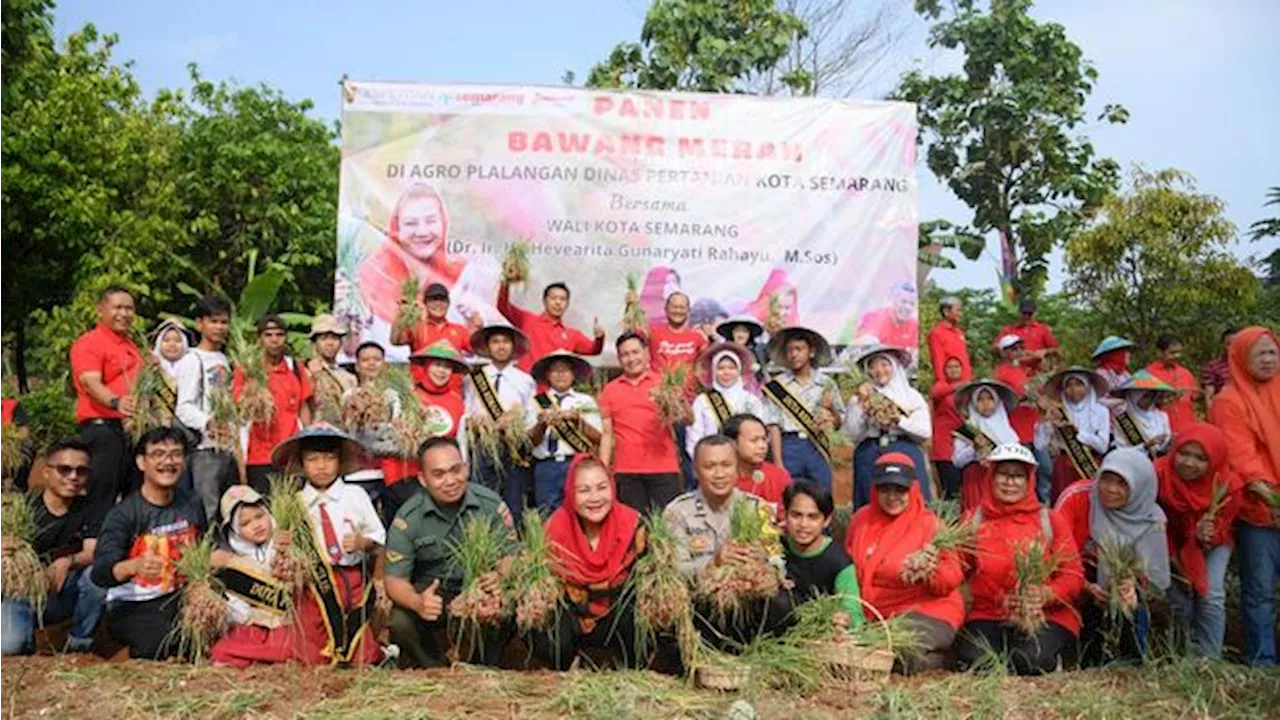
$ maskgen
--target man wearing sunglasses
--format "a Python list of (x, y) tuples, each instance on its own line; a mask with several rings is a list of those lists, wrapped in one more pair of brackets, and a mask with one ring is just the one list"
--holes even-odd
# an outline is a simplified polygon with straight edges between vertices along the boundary
[[(88, 446), (75, 438), (56, 442), (47, 451), (42, 494), (28, 496), (36, 524), (33, 547), (44, 567), (49, 584), (49, 592), (41, 619), (45, 626), (71, 619), (72, 625), (63, 650), (70, 652), (84, 652), (90, 649), (96, 629), (104, 611), (105, 591), (91, 582), (89, 569), (92, 564), (100, 514), (95, 512), (85, 494), (90, 474), (90, 458)], [(3, 602), (3, 655), (32, 652), (34, 630), (37, 619), (29, 601), (5, 598)], [(15, 539), (4, 537), (1, 541), (6, 555), (11, 551)]]

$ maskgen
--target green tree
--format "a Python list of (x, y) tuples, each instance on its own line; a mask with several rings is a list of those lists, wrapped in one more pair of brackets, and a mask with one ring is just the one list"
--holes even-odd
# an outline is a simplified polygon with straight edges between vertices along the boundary
[[(946, 19), (939, 0), (916, 0), (916, 11), (934, 21), (928, 46), (964, 52), (963, 73), (932, 76), (916, 69), (903, 77), (894, 97), (916, 103), (929, 169), (974, 211), (971, 223), (950, 228), (928, 240), (971, 250), (994, 232), (1010, 250), (1002, 264), (1017, 293), (1038, 295), (1047, 277), (1047, 258), (1052, 249), (1075, 233), (1118, 183), (1118, 168), (1114, 160), (1097, 158), (1089, 140), (1073, 133), (1085, 121), (1086, 103), (1098, 75), (1060, 24), (1037, 21), (1030, 16), (1031, 0), (989, 0), (955, 0)], [(1108, 122), (1125, 122), (1128, 111), (1109, 104), (1099, 118)]]
[(268, 86), (236, 87), (203, 79), (192, 64), (190, 102), (183, 113), (180, 149), (176, 154), (176, 190), (184, 202), (183, 221), (189, 233), (182, 255), (195, 266), (206, 270), (212, 283), (233, 297), (239, 294), (250, 276), (249, 265), (260, 257), (264, 264), (284, 269), (285, 281), (275, 309), (290, 308), (314, 312), (330, 302), (335, 249), (339, 160), (334, 129), (309, 114), (313, 106), (309, 100), (294, 102)]
[(1091, 309), (1084, 317), (1097, 336), (1120, 333), (1136, 342), (1149, 355), (1159, 335), (1169, 333), (1182, 338), (1193, 359), (1208, 358), (1216, 353), (1222, 327), (1249, 319), (1258, 300), (1259, 279), (1228, 250), (1236, 235), (1236, 227), (1224, 217), (1224, 203), (1214, 196), (1198, 193), (1190, 175), (1170, 169), (1150, 173), (1136, 167), (1131, 175), (1131, 190), (1107, 199), (1095, 223), (1066, 243), (1067, 288), (1081, 306)]
[(38, 347), (37, 364), (42, 370), (64, 365), (70, 339), (87, 326), (96, 294), (111, 282), (126, 282), (137, 292), (144, 313), (170, 297), (159, 260), (172, 236), (181, 234), (168, 167), (176, 136), (173, 129), (174, 97), (162, 92), (152, 103), (145, 103), (128, 67), (114, 64), (110, 58), (115, 36), (100, 36), (92, 24), (69, 36), (61, 49), (54, 48), (50, 5), (38, 2), (6, 2), (4, 9), (4, 97), (0, 159), (5, 171), (2, 193), (3, 252), (12, 269), (4, 274), (2, 296), (19, 386), (27, 388), (29, 347)]
[[(719, 93), (748, 91), (754, 81), (773, 70), (785, 58), (795, 42), (808, 34), (805, 25), (796, 15), (778, 9), (773, 0), (655, 0), (646, 14), (639, 43), (627, 42), (616, 45), (608, 58), (591, 69), (586, 82), (589, 87), (701, 91)], [(803, 68), (795, 68), (777, 77), (777, 81), (798, 94), (807, 94), (813, 83), (811, 73)]]

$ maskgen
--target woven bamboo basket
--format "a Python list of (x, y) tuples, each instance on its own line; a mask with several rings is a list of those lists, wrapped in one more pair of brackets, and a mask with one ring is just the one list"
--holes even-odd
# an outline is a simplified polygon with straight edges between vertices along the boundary
[(752, 672), (750, 667), (732, 667), (700, 666), (695, 669), (695, 682), (700, 688), (726, 692), (736, 692), (747, 686), (750, 681)]

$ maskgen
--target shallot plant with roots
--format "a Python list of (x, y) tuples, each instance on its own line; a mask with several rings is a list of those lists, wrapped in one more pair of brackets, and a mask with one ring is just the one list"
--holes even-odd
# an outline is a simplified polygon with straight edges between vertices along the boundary
[(750, 551), (752, 559), (745, 562), (720, 565), (714, 562), (706, 567), (698, 581), (698, 595), (709, 603), (715, 621), (738, 623), (747, 604), (767, 599), (778, 593), (782, 579), (778, 568), (767, 560), (781, 556), (779, 534), (772, 524), (767, 506), (741, 497), (735, 497), (730, 512), (730, 536), (728, 542)]
[(514, 606), (517, 626), (522, 633), (554, 626), (558, 615), (563, 608), (563, 587), (556, 572), (554, 548), (546, 533), (544, 524), (538, 512), (527, 512), (523, 518), (523, 536), (510, 571), (505, 577), (504, 588), (508, 604)]
[(977, 525), (971, 520), (958, 517), (945, 517), (939, 516), (933, 538), (922, 548), (906, 557), (902, 565), (900, 575), (903, 582), (910, 585), (927, 582), (937, 567), (937, 562), (943, 553), (969, 554), (977, 550)]
[(311, 556), (305, 548), (315, 546), (309, 516), (309, 512), (301, 498), (297, 482), (292, 478), (282, 474), (274, 474), (269, 477), (269, 512), (274, 520), (277, 532), (287, 534), (290, 539), (289, 545), (277, 552), (273, 561), (272, 573), (279, 581), (288, 583), (290, 590), (290, 605), (292, 606), (293, 593), (311, 581)]
[(510, 613), (510, 607), (500, 587), (495, 591), (481, 587), (480, 578), (500, 571), (500, 564), (507, 551), (507, 532), (495, 518), (473, 515), (466, 520), (461, 538), (449, 544), (452, 560), (462, 572), (463, 590), (449, 603), (448, 612), (454, 626), (454, 642), (462, 657), (471, 657), (483, 644), (483, 635), (486, 629), (499, 625)]
[(1025, 635), (1033, 636), (1047, 626), (1043, 599), (1041, 592), (1059, 565), (1061, 559), (1038, 537), (1019, 542), (1014, 548), (1015, 576), (1016, 580), (1014, 593), (1008, 598), (1010, 622)]
[(213, 645), (228, 628), (228, 609), (224, 595), (224, 588), (213, 572), (212, 555), (214, 544), (212, 533), (208, 533), (199, 541), (183, 548), (175, 566), (176, 573), (185, 580), (179, 597), (180, 605), (177, 624), (173, 631), (176, 635), (178, 653), (197, 662), (207, 657)]
[(530, 274), (530, 265), (531, 243), (526, 240), (519, 240), (511, 243), (503, 260), (501, 270), (503, 282), (509, 285), (522, 285), (528, 281)]
[(634, 651), (638, 659), (647, 658), (657, 646), (659, 635), (666, 633), (675, 634), (685, 666), (691, 667), (697, 644), (697, 634), (693, 624), (693, 613), (689, 584), (677, 568), (677, 539), (658, 510), (643, 515), (641, 522), (646, 535), (647, 551), (637, 556), (619, 601), (620, 605), (634, 602)]
[(147, 354), (142, 366), (134, 380), (129, 393), (133, 400), (134, 412), (124, 420), (124, 427), (134, 444), (151, 429), (172, 424), (174, 418), (172, 409), (168, 407), (163, 398), (162, 392), (168, 388), (168, 381), (163, 370), (153, 355)]
[(622, 319), (622, 325), (625, 331), (637, 333), (642, 333), (648, 331), (648, 320), (640, 303), (640, 281), (638, 275), (630, 272), (626, 277), (626, 292), (624, 300), (624, 309)]
[(407, 331), (417, 325), (421, 321), (422, 308), (419, 303), (420, 283), (416, 276), (411, 276), (401, 284), (401, 293), (399, 310), (393, 322), (392, 333)]
[(14, 543), (0, 559), (0, 590), (5, 598), (26, 600), (30, 605), (35, 618), (42, 618), (48, 595), (49, 587), (44, 567), (34, 549), (33, 544), (37, 530), (32, 502), (33, 498), (23, 494), (6, 494), (0, 502), (0, 534)]

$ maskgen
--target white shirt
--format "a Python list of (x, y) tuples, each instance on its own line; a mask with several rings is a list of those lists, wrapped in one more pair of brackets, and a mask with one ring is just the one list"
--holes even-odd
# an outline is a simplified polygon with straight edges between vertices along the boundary
[(179, 361), (174, 370), (177, 399), (175, 414), (178, 420), (186, 427), (203, 434), (199, 449), (213, 448), (215, 444), (207, 437), (206, 428), (211, 410), (208, 390), (221, 386), (230, 388), (232, 376), (227, 356), (222, 351), (207, 351), (194, 347)]
[[(496, 387), (496, 393), (504, 411), (519, 406), (526, 414), (528, 408), (534, 404), (533, 397), (536, 391), (536, 384), (532, 377), (517, 367), (514, 362), (499, 370), (492, 363), (482, 366), (482, 371), (492, 387)], [(464, 400), (467, 416), (481, 415), (488, 416), (488, 411), (475, 389), (472, 382), (467, 382), (464, 391)]]
[[(386, 531), (365, 490), (347, 484), (340, 478), (322, 492), (309, 484), (301, 490), (301, 497), (309, 512), (316, 540), (326, 558), (329, 553), (325, 547), (323, 528), (320, 512), (320, 503), (324, 503), (338, 544), (346, 534), (357, 533), (369, 539), (381, 547), (386, 544)], [(356, 566), (364, 559), (364, 552), (343, 553), (338, 564), (342, 566)]]
[[(719, 433), (721, 429), (720, 422), (706, 393), (699, 393), (692, 403), (692, 422), (686, 430), (686, 449), (691, 458), (697, 444), (702, 438)], [(736, 399), (728, 395), (723, 396), (731, 414), (751, 414), (766, 423), (764, 403), (760, 398), (748, 392), (744, 392)]]
[[(597, 403), (590, 395), (571, 389), (559, 400), (559, 393), (553, 389), (548, 389), (546, 393), (558, 401), (559, 408), (563, 410), (579, 409), (583, 423), (600, 431), (602, 425)], [(542, 440), (534, 447), (533, 457), (538, 460), (552, 459), (553, 455), (549, 448), (549, 439), (554, 436), (557, 441), (557, 450), (553, 457), (561, 460), (571, 457), (577, 451), (551, 427), (547, 427)], [(535, 399), (526, 408), (526, 424), (531, 428), (536, 424), (538, 415), (542, 408)]]

